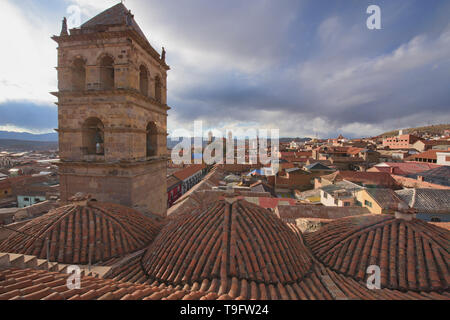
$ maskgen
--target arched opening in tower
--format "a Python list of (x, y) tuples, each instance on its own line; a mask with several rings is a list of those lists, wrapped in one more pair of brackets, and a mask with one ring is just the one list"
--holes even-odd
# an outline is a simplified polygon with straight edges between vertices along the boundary
[(140, 68), (140, 74), (139, 78), (140, 82), (140, 91), (144, 96), (148, 96), (148, 72), (147, 68), (143, 65), (141, 65)]
[(156, 101), (160, 103), (162, 102), (161, 98), (162, 94), (161, 89), (162, 91), (161, 85), (161, 81), (159, 76), (156, 76), (155, 81), (155, 97)]
[(76, 91), (80, 91), (85, 90), (86, 76), (86, 69), (84, 60), (80, 58), (77, 58), (74, 62), (72, 68), (72, 80), (73, 90)]
[(102, 89), (106, 90), (110, 90), (114, 88), (115, 85), (114, 80), (114, 63), (113, 59), (109, 56), (105, 56), (101, 59), (100, 66), (100, 80)]
[(149, 122), (146, 129), (146, 153), (147, 157), (157, 156), (157, 128), (155, 123), (153, 122)]
[(91, 117), (86, 120), (83, 125), (82, 131), (83, 135), (82, 139), (83, 147), (83, 153), (87, 155), (104, 155), (104, 126), (101, 120), (95, 117)]

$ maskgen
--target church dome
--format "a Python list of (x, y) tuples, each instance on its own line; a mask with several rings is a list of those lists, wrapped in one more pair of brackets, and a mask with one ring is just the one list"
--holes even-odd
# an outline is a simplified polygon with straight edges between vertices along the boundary
[(306, 241), (316, 258), (336, 272), (349, 276), (357, 280), (362, 281), (368, 277), (367, 267), (371, 265), (379, 266), (381, 274), (381, 288), (386, 288), (400, 290), (418, 290), (422, 291), (441, 290), (448, 290), (450, 279), (449, 266), (450, 231), (446, 230), (417, 219), (406, 220), (402, 219), (397, 219), (389, 215), (365, 215), (336, 220), (323, 227), (318, 231), (304, 236)]
[(46, 239), (50, 239), (49, 252), (49, 260), (70, 264), (88, 264), (91, 254), (91, 263), (95, 263), (136, 251), (145, 247), (151, 243), (161, 229), (160, 223), (143, 215), (137, 211), (122, 205), (92, 201), (83, 201), (60, 207), (32, 220), (23, 226), (0, 244), (0, 252), (18, 253), (36, 256), (43, 259), (47, 258), (47, 243)]
[(222, 285), (239, 280), (248, 283), (253, 282), (261, 285), (284, 284), (290, 284), (300, 281), (311, 268), (311, 260), (301, 238), (301, 234), (296, 232), (276, 217), (268, 210), (243, 200), (238, 200), (234, 198), (226, 198), (213, 202), (207, 209), (200, 208), (170, 221), (163, 229), (160, 234), (150, 246), (143, 257), (142, 264), (150, 279), (169, 284), (191, 285), (208, 281)]

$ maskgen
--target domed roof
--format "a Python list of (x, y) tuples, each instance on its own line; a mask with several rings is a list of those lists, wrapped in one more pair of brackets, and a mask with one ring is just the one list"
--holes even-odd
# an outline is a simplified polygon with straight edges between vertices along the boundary
[(299, 234), (297, 234), (268, 210), (243, 200), (227, 198), (213, 202), (207, 209), (198, 209), (174, 219), (167, 224), (146, 252), (143, 258), (142, 263), (150, 279), (166, 283), (191, 285), (196, 282), (200, 283), (206, 279), (223, 283), (236, 279), (248, 281), (254, 281), (261, 284), (279, 284), (292, 283), (300, 280), (311, 267), (311, 260)]
[(424, 291), (437, 290), (447, 290), (450, 282), (449, 264), (450, 232), (420, 220), (414, 219), (409, 221), (395, 218), (389, 215), (364, 215), (364, 216), (345, 218), (336, 220), (323, 227), (317, 232), (305, 235), (306, 241), (316, 258), (324, 264), (334, 270), (357, 280), (364, 280), (368, 276), (366, 272), (369, 265), (376, 265), (380, 267), (381, 275), (381, 288), (404, 290), (420, 290)]
[(148, 245), (156, 236), (161, 228), (160, 223), (148, 218), (137, 211), (118, 204), (103, 203), (92, 201), (85, 201), (71, 204), (52, 210), (46, 214), (32, 220), (20, 228), (18, 233), (14, 233), (0, 244), (0, 252), (18, 253), (38, 256), (40, 258), (47, 258), (47, 237), (50, 241), (50, 261), (56, 261), (61, 263), (84, 264), (89, 264), (89, 254), (91, 254), (91, 263), (103, 261), (141, 249)]

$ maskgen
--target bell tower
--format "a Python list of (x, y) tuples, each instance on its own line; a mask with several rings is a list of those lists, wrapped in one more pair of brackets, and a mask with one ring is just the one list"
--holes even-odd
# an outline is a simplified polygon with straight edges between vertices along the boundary
[(58, 127), (60, 160), (58, 164), (60, 177), (61, 198), (63, 202), (78, 192), (91, 193), (96, 200), (117, 203), (137, 209), (144, 213), (149, 212), (166, 216), (167, 192), (166, 184), (167, 138), (167, 94), (166, 80), (169, 67), (165, 62), (165, 49), (160, 55), (150, 44), (134, 19), (133, 14), (121, 3), (120, 3), (101, 13), (79, 27), (67, 31), (67, 22), (64, 18), (61, 35), (52, 37), (58, 44), (58, 92), (53, 93), (58, 99)]

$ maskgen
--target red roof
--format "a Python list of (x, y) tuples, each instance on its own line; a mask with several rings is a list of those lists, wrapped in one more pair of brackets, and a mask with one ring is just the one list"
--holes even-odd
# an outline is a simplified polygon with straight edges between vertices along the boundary
[(286, 205), (296, 205), (297, 201), (297, 200), (290, 198), (282, 198), (262, 197), (246, 197), (244, 198), (248, 201), (256, 204), (263, 208), (269, 209), (273, 209), (277, 207), (280, 203), (280, 202)]
[(439, 165), (428, 163), (404, 162), (387, 162), (375, 166), (368, 170), (370, 172), (384, 172), (391, 173), (399, 175), (406, 175), (419, 173), (425, 171), (439, 167)]
[(94, 248), (91, 258), (92, 263), (105, 260), (141, 249), (153, 241), (161, 228), (159, 223), (130, 208), (117, 204), (90, 202), (86, 205), (72, 204), (55, 209), (42, 216), (35, 218), (20, 228), (20, 233), (14, 233), (0, 244), (0, 252), (18, 253), (37, 256), (42, 259), (46, 259), (46, 239), (50, 238), (50, 261), (57, 261), (61, 263), (88, 264), (89, 258), (89, 248)]
[(159, 300), (163, 299), (168, 300), (179, 300), (183, 299), (192, 300), (197, 299), (208, 300), (221, 298), (217, 293), (193, 291), (186, 290), (179, 288), (168, 287), (162, 284), (157, 286), (151, 285), (122, 282), (106, 279), (101, 279), (90, 276), (81, 276), (81, 289), (69, 289), (67, 286), (68, 277), (71, 275), (67, 273), (51, 272), (43, 270), (21, 269), (12, 267), (7, 269), (0, 270), (0, 300)]
[(206, 168), (206, 165), (204, 164), (193, 164), (181, 170), (175, 172), (173, 175), (174, 176), (180, 180), (183, 181), (187, 179), (195, 174), (200, 171)]
[(205, 279), (210, 283), (214, 281), (218, 283), (231, 281), (235, 278), (244, 279), (248, 282), (253, 281), (267, 285), (276, 283), (280, 285), (290, 284), (301, 280), (311, 268), (312, 262), (308, 257), (308, 253), (298, 235), (268, 210), (243, 200), (237, 200), (232, 197), (212, 203), (207, 209), (192, 211), (168, 223), (142, 259), (143, 266), (151, 280), (155, 280), (174, 285), (183, 284), (203, 283)]
[(407, 158), (409, 159), (407, 160), (422, 159), (437, 160), (437, 156), (436, 153), (447, 152), (449, 151), (435, 150), (429, 150), (418, 154), (415, 154)]
[(345, 180), (356, 183), (373, 184), (378, 186), (389, 187), (393, 187), (397, 185), (396, 181), (392, 178), (390, 174), (385, 172), (372, 172), (350, 171), (338, 171), (329, 175), (323, 176), (321, 178), (336, 182), (340, 181)]
[(416, 188), (437, 189), (450, 189), (450, 187), (431, 183), (424, 181), (420, 181), (416, 179), (406, 177), (397, 175), (392, 175), (392, 176), (402, 187), (409, 188)]
[(307, 205), (300, 204), (296, 205), (282, 205), (278, 206), (277, 211), (278, 216), (283, 220), (287, 222), (293, 222), (297, 219), (301, 218), (308, 219), (315, 218), (319, 219), (332, 220), (350, 216), (361, 215), (370, 213), (368, 209), (363, 207), (358, 206), (350, 207), (329, 207), (325, 206)]
[(364, 148), (350, 147), (348, 147), (347, 152), (348, 154), (352, 155), (356, 155), (360, 153), (360, 152), (364, 150)]
[(358, 281), (365, 281), (367, 274), (367, 266), (376, 265), (380, 267), (381, 275), (381, 287), (397, 290), (427, 291), (431, 290), (442, 291), (449, 290), (450, 276), (448, 269), (448, 261), (449, 231), (432, 225), (416, 218), (409, 221), (397, 219), (389, 215), (365, 215), (365, 216), (345, 218), (333, 221), (323, 227), (318, 231), (304, 236), (317, 259), (338, 273), (349, 276)]

